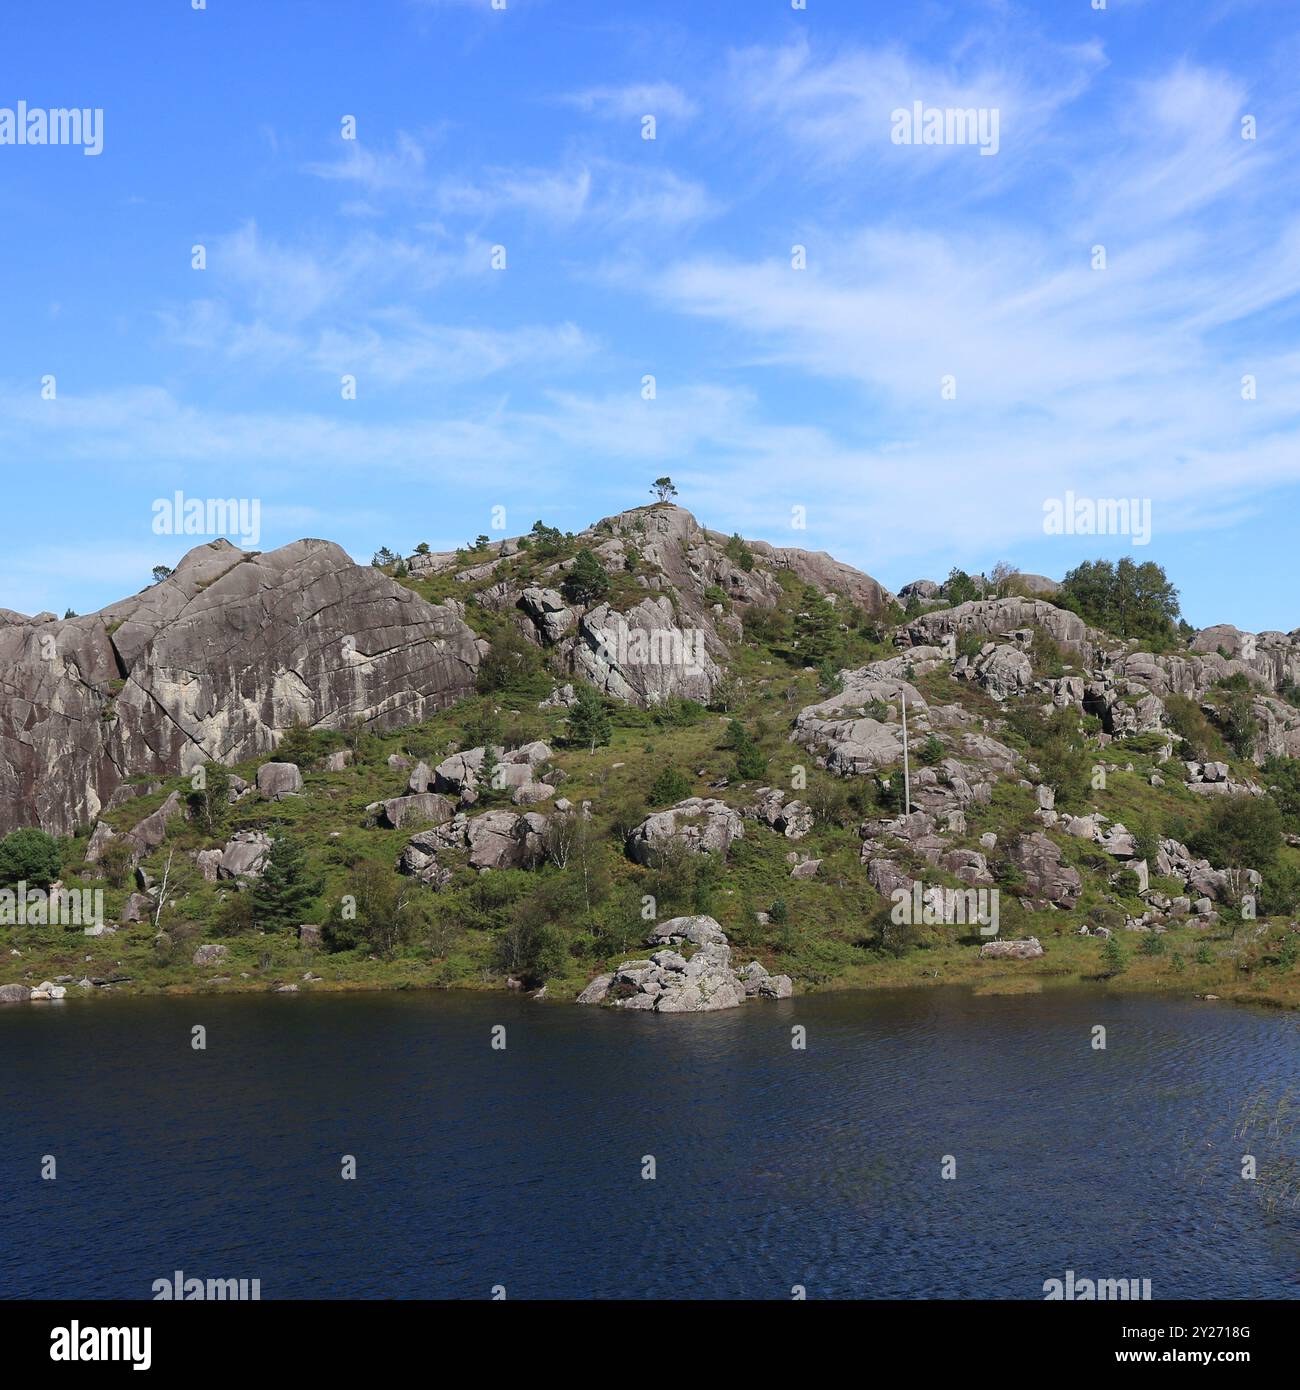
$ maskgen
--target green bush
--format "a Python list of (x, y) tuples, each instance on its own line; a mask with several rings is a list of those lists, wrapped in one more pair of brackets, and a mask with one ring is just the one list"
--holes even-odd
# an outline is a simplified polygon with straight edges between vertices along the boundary
[(59, 840), (38, 828), (28, 827), (12, 831), (0, 841), (0, 885), (10, 886), (21, 881), (32, 887), (44, 889), (61, 876), (62, 851)]
[(1274, 865), (1282, 842), (1281, 813), (1269, 798), (1243, 795), (1217, 800), (1211, 807), (1206, 822), (1189, 840), (1189, 847), (1216, 866), (1240, 870), (1252, 868), (1265, 872)]
[(135, 853), (129, 843), (121, 836), (107, 843), (99, 857), (99, 865), (110, 885), (119, 889), (124, 888), (130, 880), (135, 860)]
[(230, 772), (224, 765), (217, 763), (207, 763), (196, 769), (191, 780), (191, 789), (186, 797), (192, 816), (208, 834), (215, 835), (227, 819), (230, 809), (229, 795), (230, 783)]
[(744, 571), (749, 572), (753, 570), (754, 564), (754, 556), (744, 541), (737, 532), (726, 543), (725, 550), (728, 557)]
[(610, 718), (604, 702), (600, 695), (590, 686), (583, 686), (578, 689), (575, 704), (571, 707), (567, 723), (567, 739), (573, 746), (586, 748), (589, 753), (594, 753), (596, 747), (609, 744), (611, 737)]
[(1263, 766), (1264, 779), (1270, 796), (1285, 819), (1293, 824), (1300, 823), (1300, 758), (1274, 756), (1268, 757)]
[(562, 594), (571, 602), (586, 605), (602, 600), (609, 591), (610, 583), (609, 575), (595, 555), (585, 547), (579, 550), (573, 564), (567, 573), (561, 585)]
[(917, 758), (923, 765), (931, 766), (942, 760), (945, 755), (945, 750), (941, 741), (935, 734), (931, 734), (917, 750)]
[(366, 864), (359, 869), (349, 884), (349, 893), (334, 903), (323, 927), (324, 941), (331, 951), (362, 948), (389, 959), (429, 923), (428, 891), (411, 879), (402, 877), (384, 865)]
[(669, 806), (686, 799), (691, 792), (691, 780), (677, 768), (666, 766), (660, 772), (654, 781), (647, 797), (647, 803), (653, 807)]
[(1106, 973), (1112, 976), (1120, 975), (1127, 968), (1128, 960), (1127, 954), (1117, 936), (1110, 936), (1102, 953), (1102, 958)]
[(764, 777), (767, 770), (767, 760), (760, 750), (756, 741), (743, 724), (736, 720), (730, 720), (723, 746), (733, 749), (736, 755), (736, 775), (741, 780), (752, 780)]
[(506, 625), (490, 637), (490, 649), (480, 662), (476, 680), (478, 691), (483, 694), (517, 692), (523, 695), (534, 695), (544, 662), (539, 647), (529, 641), (512, 625)]
[(1223, 750), (1222, 741), (1197, 702), (1188, 697), (1180, 695), (1169, 695), (1164, 698), (1167, 719), (1170, 726), (1184, 744), (1187, 757), (1196, 761), (1214, 760)]
[(275, 750), (275, 761), (294, 764), (303, 770), (315, 763), (330, 750), (334, 741), (334, 735), (324, 731), (314, 731), (296, 721), (284, 734)]
[(1034, 625), (1030, 654), (1032, 667), (1037, 675), (1054, 679), (1063, 676), (1065, 668), (1065, 656), (1063, 650), (1050, 633), (1040, 625)]

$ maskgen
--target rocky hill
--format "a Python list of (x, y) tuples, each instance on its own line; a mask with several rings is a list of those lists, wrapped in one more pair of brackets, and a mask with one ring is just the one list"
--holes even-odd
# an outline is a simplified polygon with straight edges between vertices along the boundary
[(208, 760), (232, 764), (271, 751), (292, 724), (341, 729), (358, 719), (379, 729), (412, 723), (472, 692), (480, 654), (472, 632), (448, 609), (427, 603), (373, 568), (356, 566), (336, 544), (306, 539), (266, 554), (248, 554), (221, 539), (190, 551), (165, 580), (95, 614), (58, 621), (49, 613), (29, 618), (7, 611), (0, 616), (0, 659), (5, 675), (0, 701), (0, 832), (29, 824), (66, 836), (133, 794), (132, 776), (181, 774)]
[(357, 564), (328, 542), (304, 541), (258, 556), (219, 542), (193, 550), (162, 583), (88, 618), (0, 617), (8, 677), (0, 707), (4, 829), (32, 825), (62, 837), (57, 867), (64, 886), (104, 890), (107, 920), (85, 929), (0, 922), (20, 991), (35, 986), (318, 988), (363, 984), (514, 984), (626, 1008), (689, 1013), (833, 984), (1097, 977), (1296, 1002), (1300, 902), (1300, 632), (1248, 634), (1223, 626), (1180, 637), (1170, 626), (1154, 652), (1073, 612), (1067, 584), (979, 580), (977, 598), (955, 603), (923, 580), (898, 595), (831, 557), (710, 532), (682, 508), (663, 504), (616, 514), (573, 536), (538, 523), (526, 536)]

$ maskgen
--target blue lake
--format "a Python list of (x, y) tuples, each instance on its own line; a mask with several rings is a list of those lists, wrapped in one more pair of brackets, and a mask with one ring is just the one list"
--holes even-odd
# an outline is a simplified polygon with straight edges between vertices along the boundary
[[(701, 1016), (631, 1015), (503, 995), (418, 993), (96, 1000), (0, 1007), (0, 1297), (149, 1297), (156, 1278), (260, 1278), (262, 1297), (486, 1297), (500, 1284), (511, 1298), (787, 1298), (798, 1284), (812, 1297), (1040, 1298), (1050, 1277), (1150, 1278), (1155, 1297), (1291, 1298), (1300, 1293), (1300, 1214), (1280, 1192), (1300, 1153), (1286, 1122), (1269, 1124), (1300, 1075), (1300, 1018), (1218, 1004), (1070, 989), (1002, 998), (926, 989), (816, 996)], [(1241, 1154), (1254, 1153), (1261, 1178), (1243, 1181)], [(55, 1156), (57, 1179), (41, 1180), (42, 1156)], [(206, 1050), (190, 1047), (194, 1025), (207, 1029)], [(356, 1158), (356, 1180), (341, 1178), (344, 1154)], [(791, 1047), (794, 1026), (806, 1028), (806, 1050)], [(494, 1026), (505, 1026), (506, 1049), (491, 1047)], [(1106, 1027), (1106, 1049), (1093, 1048), (1094, 1026)]]

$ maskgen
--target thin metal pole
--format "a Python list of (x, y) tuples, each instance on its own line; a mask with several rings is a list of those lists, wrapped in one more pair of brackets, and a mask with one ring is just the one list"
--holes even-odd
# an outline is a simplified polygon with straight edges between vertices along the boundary
[(903, 814), (906, 815), (910, 814), (910, 775), (906, 710), (906, 693), (901, 691), (902, 708), (903, 748), (905, 788), (905, 804)]

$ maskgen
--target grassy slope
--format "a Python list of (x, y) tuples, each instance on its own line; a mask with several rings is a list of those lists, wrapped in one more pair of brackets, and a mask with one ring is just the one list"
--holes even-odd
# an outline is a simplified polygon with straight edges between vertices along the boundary
[[(156, 947), (154, 923), (142, 923), (96, 941), (73, 929), (0, 926), (0, 949), (9, 964), (2, 978), (126, 977), (121, 988), (137, 990), (262, 989), (317, 973), (312, 989), (433, 987), (500, 988), (493, 947), (513, 902), (560, 876), (559, 870), (484, 875), (460, 871), (450, 891), (428, 895), (431, 928), (388, 960), (357, 952), (304, 951), (289, 934), (215, 936), (219, 901), (227, 886), (204, 883), (188, 852), (221, 845), (238, 828), (284, 826), (304, 845), (313, 868), (327, 880), (321, 907), (348, 891), (357, 865), (372, 861), (391, 869), (413, 828), (387, 830), (366, 824), (365, 805), (404, 792), (406, 775), (387, 767), (392, 752), (436, 762), (461, 745), (486, 708), (497, 708), (509, 744), (543, 737), (556, 751), (554, 763), (565, 775), (561, 795), (594, 803), (592, 867), (607, 891), (592, 914), (574, 908), (560, 919), (568, 950), (547, 991), (556, 998), (572, 997), (596, 971), (640, 952), (645, 925), (638, 910), (644, 893), (656, 892), (659, 917), (707, 909), (731, 937), (738, 964), (753, 958), (794, 977), (800, 990), (961, 982), (992, 992), (1092, 981), (1108, 989), (1162, 988), (1300, 1008), (1300, 968), (1276, 961), (1287, 922), (1173, 928), (1163, 936), (1164, 954), (1145, 954), (1146, 934), (1119, 932), (1130, 962), (1119, 976), (1103, 978), (1102, 941), (1074, 935), (1081, 920), (1100, 909), (1142, 911), (1141, 899), (1123, 896), (1108, 880), (1118, 866), (1094, 846), (1061, 838), (1066, 857), (1082, 872), (1086, 889), (1076, 912), (1031, 913), (1003, 893), (1002, 937), (1037, 935), (1047, 950), (1041, 960), (1009, 962), (979, 959), (976, 938), (944, 938), (896, 957), (873, 949), (865, 925), (883, 906), (858, 858), (860, 807), (795, 844), (751, 821), (711, 886), (670, 890), (659, 877), (625, 859), (616, 826), (647, 813), (646, 791), (667, 764), (688, 775), (692, 791), (744, 806), (756, 783), (709, 786), (734, 774), (734, 756), (721, 746), (726, 718), (713, 712), (677, 726), (660, 726), (644, 711), (617, 710), (611, 743), (592, 754), (562, 747), (563, 712), (535, 708), (551, 681), (539, 676), (509, 697), (477, 697), (419, 726), (362, 741), (355, 765), (340, 773), (305, 772), (305, 794), (271, 807), (252, 796), (237, 805), (215, 837), (179, 817), (145, 867), (159, 880), (172, 850), (170, 883), (181, 895), (162, 921), (171, 947)], [(821, 695), (814, 674), (794, 668), (779, 648), (754, 641), (737, 647), (733, 668), (744, 684), (736, 713), (756, 735), (769, 761), (767, 783), (789, 786), (795, 765), (807, 768), (810, 797), (826, 779), (786, 736), (794, 713)], [(1206, 804), (1171, 777), (1164, 788), (1150, 787), (1151, 756), (1117, 743), (1099, 757), (1123, 767), (1076, 809), (1098, 809), (1114, 820), (1188, 830), (1206, 813)], [(1032, 794), (1007, 780), (997, 785), (992, 805), (971, 810), (967, 834), (953, 843), (977, 848), (981, 832), (1035, 827)], [(920, 682), (932, 698), (959, 700), (980, 716), (996, 712), (992, 701), (978, 690), (932, 674)], [(106, 816), (117, 829), (129, 828), (186, 782), (178, 778)], [(824, 860), (816, 879), (791, 880), (786, 856), (792, 849)], [(231, 952), (219, 968), (191, 965), (195, 945), (221, 939)], [(104, 886), (76, 876), (87, 841), (84, 835), (68, 847), (66, 886)], [(884, 653), (855, 633), (846, 665)], [(129, 889), (106, 889), (106, 920), (115, 921)], [(448, 591), (457, 581), (442, 577), (430, 587)], [(252, 781), (255, 763), (234, 769)], [(758, 911), (776, 919), (760, 925)]]

